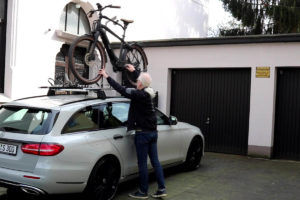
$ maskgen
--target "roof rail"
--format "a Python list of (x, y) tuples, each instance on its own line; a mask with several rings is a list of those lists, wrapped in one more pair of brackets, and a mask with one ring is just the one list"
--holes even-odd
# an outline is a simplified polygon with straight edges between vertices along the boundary
[(39, 88), (45, 89), (49, 89), (48, 90), (47, 96), (66, 95), (91, 95), (92, 97), (91, 93), (93, 93), (97, 95), (97, 98), (102, 99), (106, 99), (106, 95), (104, 90), (112, 90), (109, 88), (94, 88), (76, 87), (70, 87), (52, 86), (43, 86)]

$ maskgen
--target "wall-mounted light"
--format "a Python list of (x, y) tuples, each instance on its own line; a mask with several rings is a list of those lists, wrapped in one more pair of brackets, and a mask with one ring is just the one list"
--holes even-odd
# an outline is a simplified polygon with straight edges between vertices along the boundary
[(76, 3), (78, 4), (75, 5), (78, 10), (81, 6), (80, 5), (80, 4)]

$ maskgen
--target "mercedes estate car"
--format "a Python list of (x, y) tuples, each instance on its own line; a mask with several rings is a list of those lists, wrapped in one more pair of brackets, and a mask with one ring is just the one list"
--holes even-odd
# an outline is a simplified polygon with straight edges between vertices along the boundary
[[(118, 184), (138, 175), (137, 161), (134, 142), (135, 131), (127, 132), (126, 125), (130, 100), (122, 97), (99, 98), (85, 94), (67, 95), (51, 95), (43, 96), (20, 99), (2, 105), (0, 109), (0, 186), (16, 191), (35, 195), (76, 193), (85, 192), (92, 195), (92, 199), (112, 199), (117, 189)], [(204, 138), (199, 128), (186, 123), (180, 122), (174, 117), (168, 117), (156, 109), (158, 136), (158, 149), (160, 161), (163, 167), (182, 165), (188, 169), (195, 169), (199, 166), (204, 150)], [(152, 167), (149, 162), (149, 170)]]

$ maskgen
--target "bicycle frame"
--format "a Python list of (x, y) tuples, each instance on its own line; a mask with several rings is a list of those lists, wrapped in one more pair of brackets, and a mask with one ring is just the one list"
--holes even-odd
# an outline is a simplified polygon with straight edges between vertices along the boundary
[[(114, 21), (106, 17), (99, 14), (99, 18), (96, 22), (96, 26), (95, 30), (93, 34), (96, 42), (97, 41), (98, 41), (99, 36), (100, 36), (108, 55), (111, 62), (113, 66), (113, 70), (116, 71), (121, 71), (124, 69), (125, 61), (125, 57), (127, 52), (130, 48), (130, 45), (124, 40), (127, 27), (128, 23), (123, 26), (117, 22)], [(120, 37), (109, 28), (105, 25), (101, 24), (101, 19), (104, 18), (114, 23), (114, 24), (119, 26), (124, 30), (122, 38)], [(111, 34), (121, 42), (120, 46), (120, 50), (119, 59), (116, 55), (111, 47), (110, 42), (106, 33), (107, 31)], [(93, 45), (92, 50), (95, 48)]]

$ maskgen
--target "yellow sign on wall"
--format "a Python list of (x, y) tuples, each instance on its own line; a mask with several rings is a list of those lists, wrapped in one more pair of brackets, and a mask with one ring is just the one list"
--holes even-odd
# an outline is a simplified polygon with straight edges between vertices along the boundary
[(270, 78), (270, 67), (256, 67), (256, 78)]

